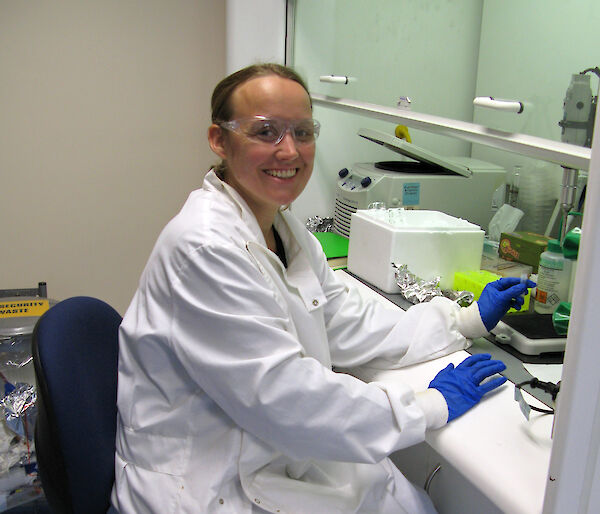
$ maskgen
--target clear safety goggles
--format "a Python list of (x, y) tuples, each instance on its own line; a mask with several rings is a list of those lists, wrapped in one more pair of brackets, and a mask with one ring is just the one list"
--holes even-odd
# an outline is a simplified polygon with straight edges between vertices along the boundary
[(296, 144), (303, 145), (308, 145), (313, 144), (319, 135), (320, 125), (318, 121), (311, 118), (296, 120), (285, 120), (273, 117), (257, 116), (250, 117), (216, 123), (223, 128), (235, 132), (244, 136), (253, 141), (275, 145), (279, 144), (285, 136), (286, 132), (290, 132)]

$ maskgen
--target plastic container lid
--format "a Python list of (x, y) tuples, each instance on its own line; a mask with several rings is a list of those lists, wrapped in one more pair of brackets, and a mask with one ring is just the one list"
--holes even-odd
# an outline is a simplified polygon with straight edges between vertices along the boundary
[(363, 214), (369, 218), (404, 231), (449, 232), (477, 232), (481, 231), (481, 227), (461, 218), (454, 217), (442, 212), (416, 209), (391, 208), (386, 210), (380, 209), (357, 210), (357, 214)]

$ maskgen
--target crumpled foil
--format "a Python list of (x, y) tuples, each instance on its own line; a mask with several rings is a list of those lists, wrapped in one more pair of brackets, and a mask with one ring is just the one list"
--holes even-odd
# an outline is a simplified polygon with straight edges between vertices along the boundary
[(37, 411), (35, 404), (37, 395), (35, 386), (25, 383), (17, 383), (14, 390), (10, 392), (0, 400), (0, 404), (3, 408), (7, 427), (21, 437), (33, 440), (34, 433), (33, 429)]
[(423, 280), (410, 272), (407, 265), (399, 265), (392, 263), (395, 273), (396, 282), (400, 289), (400, 294), (408, 301), (413, 304), (427, 302), (437, 296), (443, 296), (456, 302), (462, 307), (470, 305), (474, 298), (474, 293), (466, 291), (443, 290), (439, 288), (440, 277), (435, 277), (429, 280)]
[(474, 293), (470, 291), (461, 291), (447, 290), (443, 290), (442, 292), (444, 296), (456, 302), (462, 307), (466, 307), (473, 303), (474, 299)]
[(405, 299), (414, 304), (426, 302), (437, 296), (442, 296), (442, 292), (438, 285), (441, 277), (435, 277), (434, 279), (426, 281), (419, 278), (410, 272), (407, 265), (399, 265), (392, 263), (395, 272), (396, 282), (400, 289), (400, 293)]
[(313, 233), (318, 232), (333, 232), (333, 217), (325, 217), (325, 218), (318, 216), (309, 217), (306, 222), (306, 227), (309, 231)]
[(27, 365), (32, 361), (31, 348), (31, 335), (13, 335), (6, 337), (0, 337), (0, 370), (4, 371), (10, 369), (21, 368)]

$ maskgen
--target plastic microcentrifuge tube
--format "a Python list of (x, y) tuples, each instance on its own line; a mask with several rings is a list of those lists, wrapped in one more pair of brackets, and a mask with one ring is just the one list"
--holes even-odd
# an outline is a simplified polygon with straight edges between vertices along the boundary
[(367, 208), (371, 217), (387, 223), (389, 223), (389, 213), (385, 202), (372, 202)]
[(519, 185), (521, 169), (521, 165), (515, 165), (513, 171), (512, 181), (510, 186), (509, 193), (509, 203), (512, 207), (516, 207), (518, 199), (519, 191)]
[[(527, 283), (528, 278), (528, 274), (524, 272), (520, 274), (520, 284), (524, 285), (525, 284)], [(527, 293), (527, 289), (525, 292), (520, 295), (524, 298)]]

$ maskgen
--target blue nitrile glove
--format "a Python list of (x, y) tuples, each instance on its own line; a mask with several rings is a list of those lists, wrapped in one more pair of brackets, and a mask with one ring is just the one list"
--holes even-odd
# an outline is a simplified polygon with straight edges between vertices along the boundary
[(523, 283), (516, 277), (507, 277), (487, 284), (483, 290), (481, 295), (477, 302), (481, 318), (485, 328), (489, 331), (494, 328), (511, 307), (519, 311), (525, 301), (522, 295), (527, 294), (527, 289), (537, 285), (529, 279)]
[(441, 392), (448, 406), (448, 422), (461, 415), (479, 402), (483, 395), (491, 391), (505, 382), (507, 377), (500, 376), (481, 384), (483, 380), (506, 369), (505, 364), (498, 360), (491, 360), (491, 354), (475, 354), (467, 358), (455, 368), (452, 363), (438, 373), (428, 386)]

